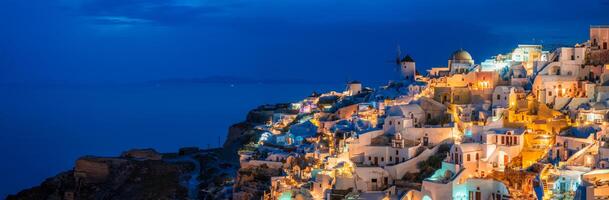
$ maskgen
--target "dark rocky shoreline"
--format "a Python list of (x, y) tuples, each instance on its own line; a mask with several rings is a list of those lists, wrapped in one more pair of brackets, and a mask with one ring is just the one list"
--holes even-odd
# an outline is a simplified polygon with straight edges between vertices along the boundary
[[(6, 200), (58, 199), (56, 200), (101, 199), (193, 199), (193, 195), (189, 195), (189, 190), (196, 189), (196, 199), (230, 199), (233, 195), (233, 188), (243, 186), (245, 182), (252, 181), (240, 176), (237, 152), (246, 144), (252, 141), (260, 133), (254, 127), (267, 121), (274, 111), (260, 107), (249, 112), (246, 120), (229, 127), (227, 138), (222, 148), (202, 150), (196, 147), (181, 148), (177, 153), (159, 153), (152, 149), (135, 149), (127, 151), (116, 157), (108, 157), (86, 156), (79, 158), (75, 163), (74, 168), (48, 178), (39, 185), (8, 196)], [(188, 183), (193, 173), (194, 165), (185, 158), (197, 161), (200, 166), (200, 172), (197, 178), (198, 184), (197, 188), (189, 188)], [(262, 191), (250, 190), (246, 197), (260, 196)]]

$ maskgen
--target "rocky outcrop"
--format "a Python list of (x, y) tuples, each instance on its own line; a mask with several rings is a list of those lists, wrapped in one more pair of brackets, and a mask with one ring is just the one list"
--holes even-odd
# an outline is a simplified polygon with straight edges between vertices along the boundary
[(110, 174), (110, 168), (113, 164), (118, 165), (124, 161), (119, 159), (113, 160), (110, 158), (106, 159), (102, 158), (90, 157), (84, 157), (77, 160), (74, 169), (74, 177), (79, 181), (87, 183), (97, 183), (102, 182), (106, 180)]
[(289, 108), (289, 104), (276, 104), (274, 105), (264, 105), (250, 111), (247, 116), (245, 121), (233, 125), (229, 128), (227, 137), (223, 147), (233, 149), (236, 147), (240, 148), (243, 144), (251, 139), (251, 137), (261, 132), (258, 130), (254, 129), (255, 126), (265, 124), (269, 122), (272, 118), (275, 113), (287, 113), (292, 111)]
[[(234, 199), (261, 199), (265, 191), (267, 191), (271, 185), (271, 177), (282, 175), (281, 162), (251, 161), (246, 165), (241, 165), (236, 174), (232, 197)], [(253, 110), (249, 113), (246, 121), (234, 125), (229, 128), (229, 134), (224, 147), (226, 149), (234, 149), (235, 153), (248, 144), (252, 144), (257, 142), (257, 138), (261, 135), (263, 131), (256, 129), (256, 126), (266, 124), (272, 117), (276, 113), (290, 113), (289, 104), (277, 104), (275, 105), (265, 105)], [(271, 166), (275, 164), (279, 166)]]
[[(86, 156), (78, 159), (73, 169), (59, 174), (46, 180), (38, 186), (27, 189), (6, 198), (10, 200), (49, 199), (64, 199), (68, 200), (89, 199), (187, 199), (189, 192), (193, 190), (189, 182), (193, 176), (198, 174), (197, 180), (198, 184), (194, 188), (198, 194), (198, 199), (259, 199), (263, 193), (270, 185), (270, 177), (279, 175), (280, 170), (263, 167), (239, 170), (238, 157), (237, 153), (245, 144), (250, 143), (262, 132), (254, 127), (267, 122), (277, 110), (286, 110), (288, 104), (280, 104), (268, 106), (262, 106), (251, 111), (248, 115), (246, 121), (235, 124), (230, 127), (223, 148), (202, 150), (196, 147), (188, 147), (182, 148), (176, 153), (159, 154), (155, 149), (134, 149), (123, 152), (119, 157), (104, 157)], [(199, 162), (200, 173), (194, 173), (193, 161)]]
[(263, 196), (264, 192), (270, 188), (271, 184), (271, 177), (281, 175), (282, 171), (279, 169), (274, 169), (263, 166), (261, 167), (240, 169), (238, 172), (237, 181), (236, 179), (235, 189), (233, 193), (233, 199), (259, 199)]
[(227, 137), (223, 146), (225, 148), (230, 148), (235, 145), (238, 141), (242, 139), (243, 136), (247, 134), (247, 132), (251, 130), (254, 126), (247, 122), (242, 122), (233, 125), (229, 127)]
[(149, 148), (145, 149), (133, 149), (122, 153), (120, 157), (127, 158), (131, 158), (139, 160), (161, 160), (162, 158), (161, 154), (159, 154), (156, 150)]
[(179, 155), (190, 155), (195, 154), (201, 151), (200, 150), (198, 147), (184, 147), (179, 149)]
[(16, 199), (134, 199), (185, 199), (186, 195), (186, 188), (180, 184), (180, 177), (189, 171), (189, 167), (187, 163), (170, 163), (159, 160), (137, 160), (132, 158), (116, 157), (98, 157), (86, 156), (77, 160), (74, 169), (60, 174), (44, 181), (41, 185), (22, 191), (15, 195), (8, 196), (7, 199), (11, 200)]

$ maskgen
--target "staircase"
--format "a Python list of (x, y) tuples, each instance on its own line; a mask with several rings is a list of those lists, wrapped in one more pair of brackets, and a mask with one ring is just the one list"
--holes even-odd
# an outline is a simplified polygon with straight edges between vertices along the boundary
[(576, 161), (582, 161), (580, 160), (584, 158), (580, 158), (585, 155), (586, 155), (586, 152), (593, 148), (598, 148), (599, 144), (597, 141), (592, 144), (588, 145), (577, 152), (569, 157), (565, 163), (565, 164), (570, 165), (578, 165), (582, 163), (578, 162)]
[(555, 49), (550, 55), (550, 57), (546, 63), (530, 77), (530, 82), (533, 83), (537, 75), (541, 72), (548, 66), (552, 63), (558, 61), (558, 59), (560, 56), (560, 49)]
[(558, 110), (562, 111), (568, 109), (569, 104), (573, 101), (574, 98), (570, 98), (566, 103), (561, 109)]

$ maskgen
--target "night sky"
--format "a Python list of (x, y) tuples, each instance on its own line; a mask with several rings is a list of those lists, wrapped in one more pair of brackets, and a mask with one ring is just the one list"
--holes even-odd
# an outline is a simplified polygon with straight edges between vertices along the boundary
[(609, 0), (587, 0), (583, 1), (561, 0), (506, 0), (500, 1), (478, 0), (441, 0), (437, 1), (421, 0), (330, 1), (324, 0), (295, 1), (291, 0), (259, 1), (225, 0), (1, 0), (0, 5), (0, 83), (46, 83), (50, 82), (97, 83), (135, 82), (171, 78), (199, 78), (213, 76), (257, 77), (263, 79), (308, 79), (314, 81), (343, 81), (350, 79), (381, 82), (394, 77), (391, 62), (395, 58), (397, 44), (401, 45), (402, 51), (413, 56), (419, 69), (444, 65), (452, 51), (463, 47), (472, 54), (477, 63), (495, 54), (509, 51), (520, 43), (536, 43), (556, 45), (571, 44), (586, 41), (590, 24), (609, 24)]

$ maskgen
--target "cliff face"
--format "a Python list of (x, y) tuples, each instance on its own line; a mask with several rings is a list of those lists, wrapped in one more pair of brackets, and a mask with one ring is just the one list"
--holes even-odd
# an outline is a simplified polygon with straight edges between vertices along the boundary
[(257, 125), (264, 124), (271, 120), (275, 110), (274, 111), (275, 107), (269, 106), (261, 106), (261, 107), (251, 110), (247, 115), (246, 121), (235, 124), (230, 127), (228, 133), (227, 138), (223, 146), (225, 148), (233, 148), (237, 147), (240, 148), (243, 144), (243, 143), (249, 141), (250, 137), (259, 132), (253, 129)]
[[(264, 132), (255, 128), (256, 126), (264, 124), (271, 120), (274, 114), (278, 112), (286, 112), (287, 108), (287, 104), (279, 104), (275, 105), (267, 105), (261, 106), (249, 112), (246, 121), (232, 126), (229, 130), (229, 138), (225, 144), (225, 149), (234, 148), (234, 152), (236, 152), (248, 144), (256, 143), (258, 138), (262, 133)], [(236, 173), (235, 179), (232, 192), (232, 199), (237, 200), (261, 199), (271, 185), (271, 177), (282, 175), (282, 169), (269, 168), (266, 164), (258, 167), (241, 167)]]
[(196, 148), (183, 148), (177, 153), (160, 154), (153, 149), (137, 149), (126, 151), (118, 157), (102, 157), (86, 156), (77, 160), (73, 169), (59, 174), (46, 180), (38, 186), (28, 189), (7, 197), (8, 200), (55, 199), (59, 200), (96, 199), (224, 199), (231, 199), (233, 194), (233, 187), (241, 192), (237, 192), (238, 195), (245, 195), (245, 199), (261, 196), (264, 189), (268, 187), (269, 177), (278, 173), (277, 171), (258, 169), (239, 170), (238, 157), (237, 153), (245, 144), (250, 143), (261, 132), (253, 127), (265, 123), (272, 118), (273, 110), (257, 108), (248, 113), (246, 121), (235, 124), (229, 127), (227, 138), (222, 149), (200, 150)]
[(39, 186), (19, 192), (18, 194), (6, 197), (10, 199), (65, 199), (69, 200), (74, 199), (185, 199), (187, 190), (186, 188), (180, 185), (180, 176), (188, 172), (190, 167), (188, 163), (170, 163), (158, 160), (136, 160), (129, 158), (121, 158), (84, 157), (77, 160), (74, 170), (67, 171), (46, 180)]
[(281, 175), (281, 170), (277, 169), (268, 168), (263, 166), (264, 167), (248, 168), (240, 169), (238, 172), (233, 195), (233, 199), (236, 200), (261, 199), (264, 193), (268, 189), (271, 184), (271, 177)]

